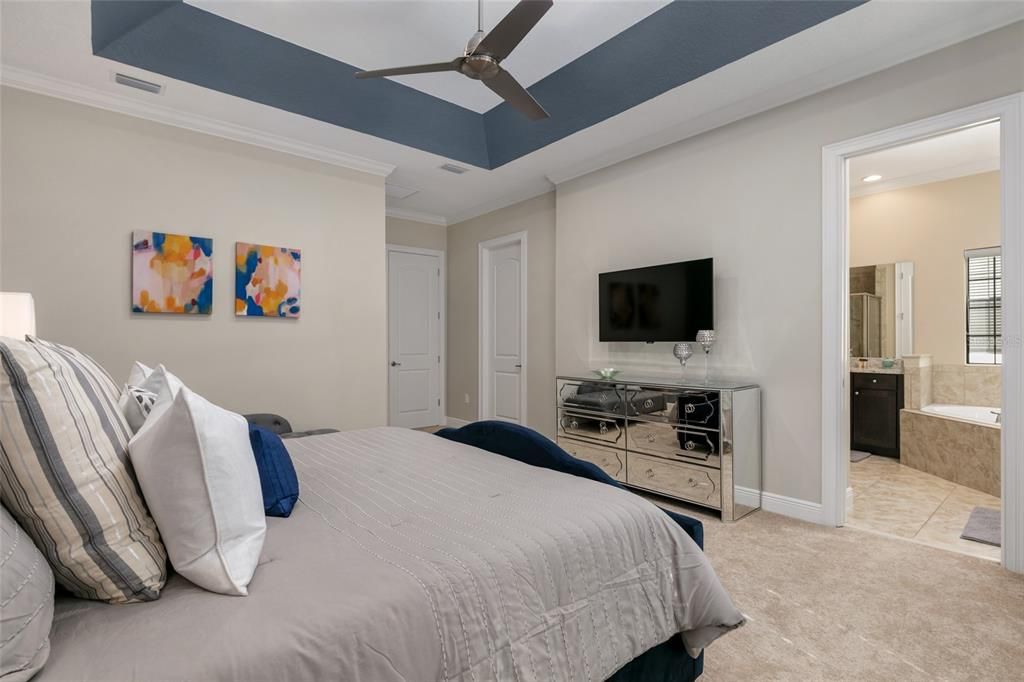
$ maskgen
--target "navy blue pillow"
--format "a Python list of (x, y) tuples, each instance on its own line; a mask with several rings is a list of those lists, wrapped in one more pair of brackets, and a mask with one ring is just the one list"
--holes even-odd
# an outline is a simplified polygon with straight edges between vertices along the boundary
[(266, 516), (289, 517), (299, 494), (299, 487), (295, 470), (289, 455), (280, 437), (266, 428), (249, 424), (249, 435), (260, 479)]

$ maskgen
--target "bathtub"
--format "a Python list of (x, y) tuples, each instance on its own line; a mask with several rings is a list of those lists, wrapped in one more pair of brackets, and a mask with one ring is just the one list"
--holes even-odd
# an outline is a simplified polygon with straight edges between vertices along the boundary
[(1000, 408), (976, 406), (941, 404), (932, 404), (921, 408), (922, 411), (948, 417), (957, 418), (989, 425), (994, 425), (998, 424), (995, 413), (1001, 412)]
[(1001, 427), (995, 423), (992, 407), (943, 404), (932, 404), (918, 410), (902, 409), (900, 415), (901, 463), (905, 465), (996, 497), (1000, 497), (1001, 465)]

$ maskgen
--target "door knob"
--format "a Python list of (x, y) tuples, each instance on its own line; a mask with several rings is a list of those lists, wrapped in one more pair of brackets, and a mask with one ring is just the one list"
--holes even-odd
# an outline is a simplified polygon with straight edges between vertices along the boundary
[(515, 364), (514, 367), (517, 368), (522, 368), (522, 364)]
[(390, 364), (392, 367), (401, 366), (401, 364), (400, 362), (392, 361)]

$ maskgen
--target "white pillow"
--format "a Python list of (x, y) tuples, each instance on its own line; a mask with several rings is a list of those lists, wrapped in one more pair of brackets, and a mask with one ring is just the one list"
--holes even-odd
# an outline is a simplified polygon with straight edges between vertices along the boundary
[(145, 422), (155, 403), (157, 395), (152, 392), (133, 385), (125, 385), (119, 398), (118, 405), (133, 433), (137, 432)]
[(195, 584), (213, 592), (244, 596), (257, 565), (264, 541), (266, 526), (260, 481), (244, 418), (214, 405), (182, 385), (172, 398), (172, 388), (165, 384), (144, 427), (129, 442), (129, 453), (144, 497), (164, 541), (171, 562), (176, 571)]
[(136, 361), (133, 365), (129, 373), (127, 384), (133, 386), (139, 386), (151, 375), (154, 370), (140, 362)]
[(158, 365), (156, 370), (151, 369), (136, 361), (129, 376), (129, 383), (123, 388), (118, 404), (134, 434), (139, 431), (151, 412), (157, 398), (165, 387), (170, 391), (169, 397), (173, 398), (184, 384), (180, 379), (168, 371), (164, 365)]

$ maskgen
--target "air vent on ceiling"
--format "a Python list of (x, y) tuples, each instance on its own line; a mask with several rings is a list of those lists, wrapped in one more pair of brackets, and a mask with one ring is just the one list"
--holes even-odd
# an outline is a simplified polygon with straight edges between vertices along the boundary
[(119, 84), (123, 85), (155, 94), (160, 94), (162, 90), (162, 85), (137, 78), (120, 73), (114, 73), (114, 80)]
[(386, 182), (385, 187), (385, 193), (387, 197), (398, 199), (408, 198), (420, 190)]
[(461, 167), (454, 164), (449, 163), (445, 163), (439, 167), (440, 169), (451, 173), (460, 175), (468, 172), (468, 168)]

